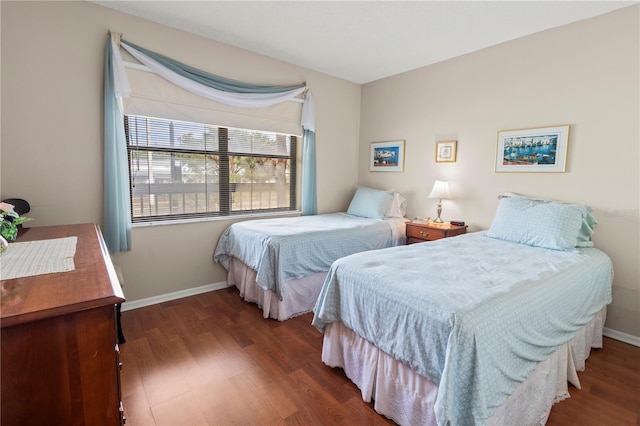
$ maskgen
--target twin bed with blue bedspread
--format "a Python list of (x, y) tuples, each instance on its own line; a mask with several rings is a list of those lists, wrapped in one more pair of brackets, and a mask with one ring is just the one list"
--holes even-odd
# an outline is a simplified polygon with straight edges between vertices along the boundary
[(243, 298), (262, 307), (264, 317), (283, 320), (312, 311), (330, 265), (336, 260), (351, 254), (405, 244), (404, 198), (393, 191), (384, 191), (358, 187), (347, 212), (273, 219), (252, 220), (233, 224), (221, 235), (214, 253), (214, 259), (228, 271), (227, 283), (238, 287)]
[(373, 401), (376, 410), (402, 424), (544, 424), (553, 403), (568, 396), (567, 378), (579, 387), (575, 370), (583, 365), (591, 347), (600, 347), (606, 306), (611, 300), (612, 265), (608, 256), (594, 247), (590, 239), (596, 221), (585, 206), (506, 196), (501, 200), (490, 230), (436, 241), (351, 255), (333, 263), (314, 309), (313, 325), (325, 334), (322, 358), (326, 365), (343, 367), (346, 374), (361, 390), (364, 401)]

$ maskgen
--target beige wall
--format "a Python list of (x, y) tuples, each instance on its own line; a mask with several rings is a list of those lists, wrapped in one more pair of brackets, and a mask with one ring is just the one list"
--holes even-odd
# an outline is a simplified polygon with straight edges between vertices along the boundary
[[(603, 16), (543, 32), (430, 66), (364, 85), (362, 91), (359, 184), (399, 189), (409, 198), (408, 216), (434, 216), (436, 200), (426, 199), (435, 179), (444, 179), (450, 182), (454, 200), (444, 202), (443, 215), (445, 220), (464, 219), (474, 231), (489, 228), (496, 207), (498, 194), (510, 191), (591, 205), (599, 222), (594, 237), (595, 244), (612, 258), (615, 270), (613, 297), (606, 327), (640, 337), (639, 164), (639, 93), (639, 6), (632, 6)], [(494, 173), (497, 130), (549, 126), (571, 124), (566, 174)], [(370, 142), (406, 138), (406, 160), (404, 173), (368, 172)], [(458, 140), (457, 163), (435, 163), (435, 143), (442, 140)]]
[[(360, 85), (271, 59), (143, 20), (86, 2), (17, 2), (1, 1), (1, 26), (1, 197), (25, 197), (32, 205), (33, 226), (102, 221), (103, 95), (104, 52), (109, 30), (122, 33), (130, 41), (213, 73), (240, 80), (258, 83), (287, 84), (307, 81), (313, 91), (317, 110), (318, 204), (320, 213), (344, 210), (357, 184)], [(132, 234), (132, 251), (113, 256), (123, 269), (127, 300), (131, 301), (225, 281), (225, 271), (212, 261), (212, 254), (219, 235), (232, 221), (225, 220), (187, 224), (134, 228)]]

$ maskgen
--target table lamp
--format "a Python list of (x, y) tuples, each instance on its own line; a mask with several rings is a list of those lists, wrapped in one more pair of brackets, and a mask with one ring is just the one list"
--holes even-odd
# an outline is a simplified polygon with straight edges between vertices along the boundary
[(442, 199), (452, 199), (448, 186), (448, 182), (444, 181), (436, 180), (432, 190), (428, 197), (429, 198), (439, 199), (437, 206), (437, 218), (432, 221), (435, 223), (443, 223), (443, 220), (441, 219), (442, 205)]

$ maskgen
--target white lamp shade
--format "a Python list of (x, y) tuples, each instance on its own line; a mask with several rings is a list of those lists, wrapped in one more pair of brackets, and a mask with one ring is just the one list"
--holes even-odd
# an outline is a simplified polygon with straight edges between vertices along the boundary
[(452, 199), (451, 195), (449, 191), (448, 182), (444, 181), (436, 180), (432, 190), (428, 197), (428, 198), (443, 199)]

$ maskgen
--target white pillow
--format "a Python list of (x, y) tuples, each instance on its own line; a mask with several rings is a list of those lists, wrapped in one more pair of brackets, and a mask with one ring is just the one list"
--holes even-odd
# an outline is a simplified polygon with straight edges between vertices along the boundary
[(359, 187), (354, 195), (348, 208), (347, 213), (355, 216), (379, 219), (384, 219), (393, 200), (393, 193), (389, 191), (378, 190), (365, 187)]
[(401, 218), (405, 217), (406, 213), (406, 207), (407, 209), (406, 202), (407, 202), (406, 198), (401, 195), (397, 192), (394, 191), (394, 195), (388, 211), (386, 217), (396, 217)]

